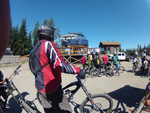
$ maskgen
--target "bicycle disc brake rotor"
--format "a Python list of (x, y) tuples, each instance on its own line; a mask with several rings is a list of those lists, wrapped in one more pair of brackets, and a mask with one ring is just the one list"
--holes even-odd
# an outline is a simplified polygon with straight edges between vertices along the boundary
[(103, 106), (99, 103), (94, 104), (96, 105), (88, 105), (84, 106), (84, 113), (102, 113), (102, 110), (100, 108)]
[(107, 101), (103, 98), (98, 98), (94, 99), (94, 105), (92, 104), (88, 101), (84, 107), (84, 110), (87, 111), (89, 112), (83, 112), (86, 113), (102, 113), (106, 112), (109, 108), (109, 101)]

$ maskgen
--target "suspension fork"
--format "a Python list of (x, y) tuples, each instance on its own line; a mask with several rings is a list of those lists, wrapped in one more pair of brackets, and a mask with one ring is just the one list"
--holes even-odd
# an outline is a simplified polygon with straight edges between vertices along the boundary
[(90, 101), (93, 106), (94, 104), (94, 102), (93, 102), (91, 94), (89, 93), (87, 89), (81, 81), (80, 79), (79, 82), (80, 85), (87, 97), (86, 98)]

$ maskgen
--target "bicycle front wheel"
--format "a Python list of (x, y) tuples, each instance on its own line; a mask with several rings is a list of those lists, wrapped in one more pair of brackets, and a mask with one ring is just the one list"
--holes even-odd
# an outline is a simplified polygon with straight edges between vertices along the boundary
[(86, 99), (83, 103), (80, 108), (81, 112), (82, 113), (110, 113), (112, 112), (113, 102), (111, 98), (111, 97), (106, 94), (98, 94), (100, 95), (96, 95), (92, 96), (92, 101), (91, 101), (88, 99)]

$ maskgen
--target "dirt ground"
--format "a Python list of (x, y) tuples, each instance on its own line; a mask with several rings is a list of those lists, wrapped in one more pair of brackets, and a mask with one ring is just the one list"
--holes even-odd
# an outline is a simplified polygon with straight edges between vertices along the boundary
[[(113, 98), (113, 104), (114, 102), (113, 108), (115, 109), (119, 109), (120, 111), (116, 113), (130, 113), (129, 110), (129, 108), (134, 108), (142, 97), (144, 93), (144, 90), (146, 86), (149, 81), (149, 78), (144, 76), (136, 75), (130, 71), (132, 66), (131, 63), (127, 62), (122, 62), (122, 64), (125, 68), (125, 71), (120, 74), (122, 75), (118, 76), (109, 77), (103, 76), (101, 77), (87, 78), (84, 80), (84, 84), (85, 84), (89, 92), (91, 92), (93, 94), (101, 94), (106, 93)], [(23, 96), (27, 96), (25, 97), (29, 100), (34, 100), (36, 97), (36, 91), (34, 83), (34, 77), (30, 71), (29, 68), (28, 64), (27, 63), (22, 65), (20, 74), (16, 76), (13, 80), (16, 86), (20, 91)], [(19, 107), (16, 103), (15, 104), (13, 100), (10, 96), (9, 100), (9, 104), (11, 108), (9, 112), (7, 113), (27, 113)], [(62, 77), (62, 85), (64, 86), (75, 80), (75, 75), (67, 74), (63, 74)], [(17, 67), (15, 66), (10, 66), (8, 67), (2, 67), (0, 68), (7, 78), (14, 70)], [(74, 100), (79, 103), (80, 103), (84, 100), (85, 96), (84, 92), (81, 90), (77, 93), (76, 94)], [(43, 110), (41, 106), (37, 100), (34, 101), (40, 111), (43, 113)]]

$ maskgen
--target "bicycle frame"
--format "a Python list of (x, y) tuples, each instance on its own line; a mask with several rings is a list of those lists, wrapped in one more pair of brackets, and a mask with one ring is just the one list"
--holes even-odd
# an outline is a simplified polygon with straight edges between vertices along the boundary
[(99, 109), (95, 103), (94, 103), (92, 98), (92, 94), (88, 92), (87, 88), (86, 88), (79, 77), (75, 77), (77, 78), (77, 81), (76, 81), (72, 83), (71, 83), (63, 88), (63, 90), (64, 90), (70, 87), (75, 85), (76, 87), (77, 85), (76, 89), (69, 91), (71, 94), (69, 98), (69, 102), (70, 102), (74, 105), (76, 106), (74, 107), (79, 107), (79, 108), (85, 103), (80, 104), (82, 105), (76, 103), (70, 100), (72, 99), (74, 94), (75, 94), (81, 87), (83, 91), (86, 95), (86, 99), (89, 100), (93, 107), (93, 108), (97, 110), (98, 109)]

